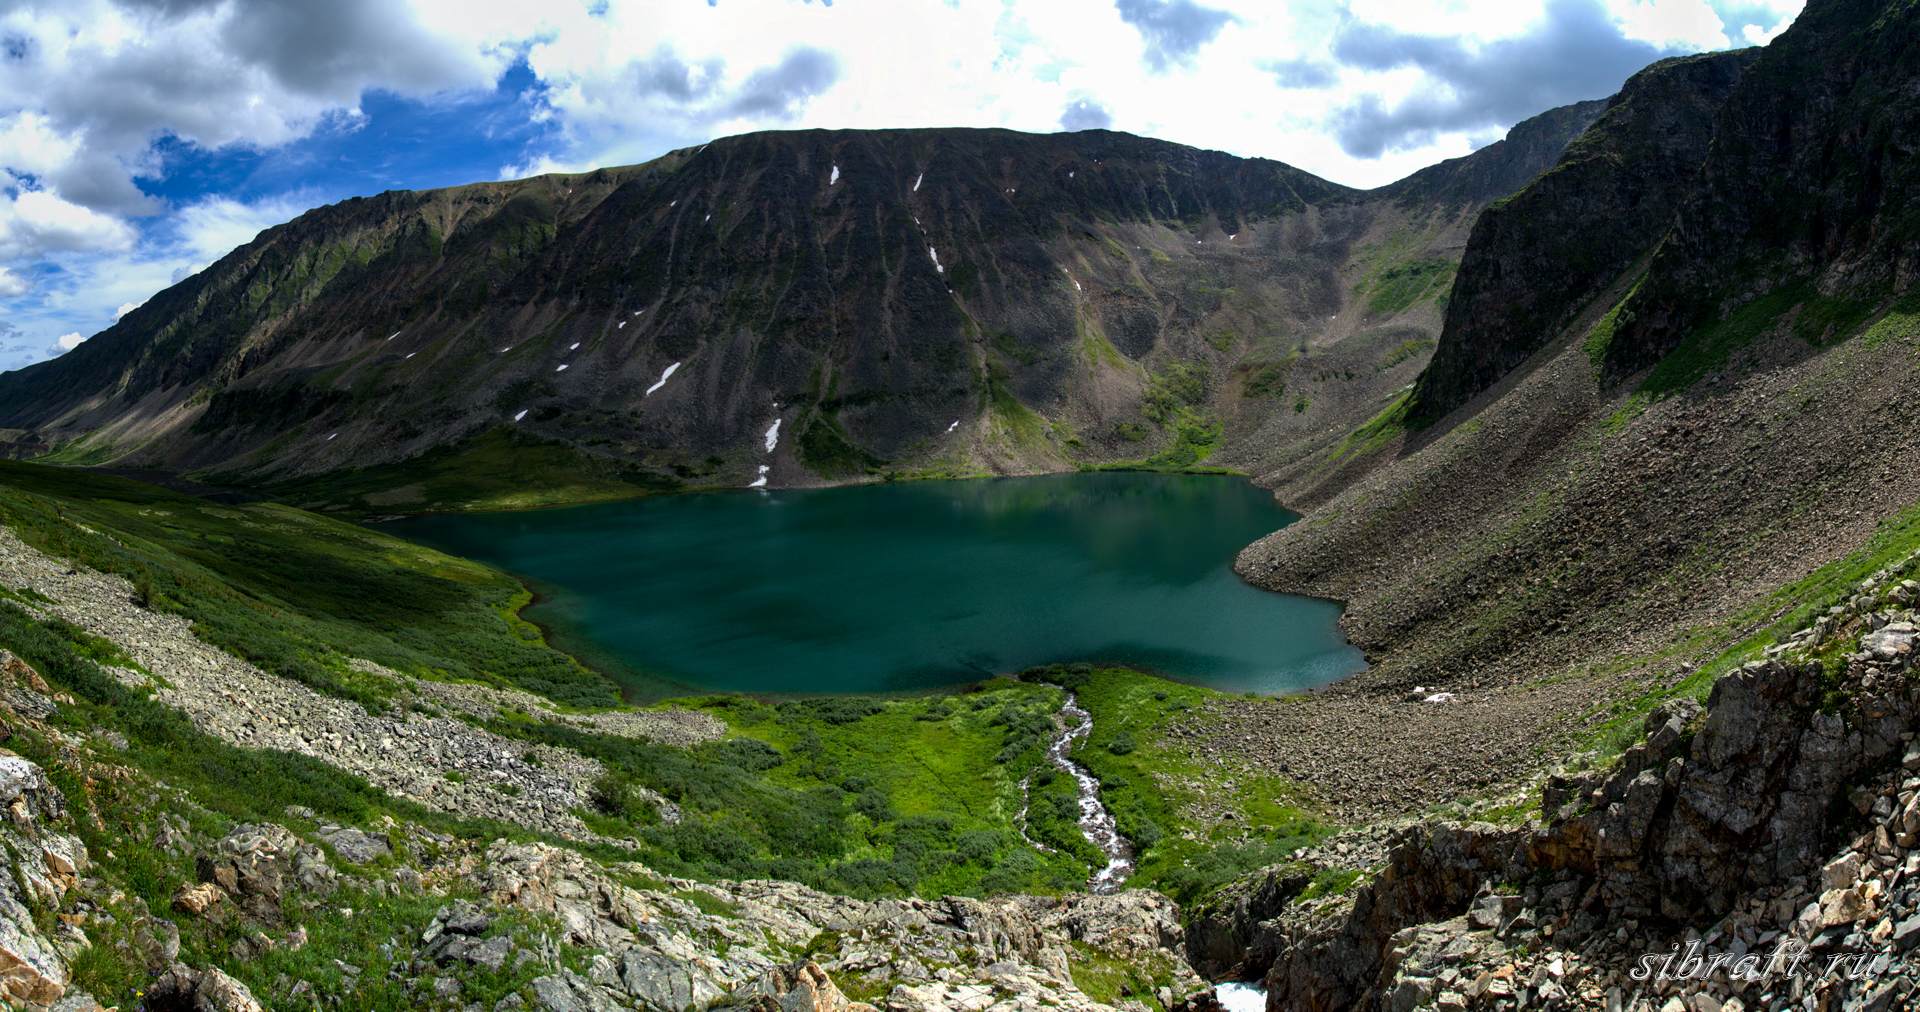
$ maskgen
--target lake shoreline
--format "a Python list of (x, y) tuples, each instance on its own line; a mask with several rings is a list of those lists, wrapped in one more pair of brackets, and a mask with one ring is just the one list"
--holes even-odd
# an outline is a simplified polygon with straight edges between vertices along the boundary
[(1245, 542), (1299, 519), (1252, 483), (1213, 476), (1101, 471), (983, 482), (928, 482), (814, 490), (781, 490), (750, 497), (664, 497), (567, 509), (425, 517), (379, 525), (382, 531), (509, 572), (535, 595), (523, 614), (557, 645), (619, 681), (634, 701), (713, 691), (773, 697), (910, 694), (951, 689), (1048, 664), (1083, 662), (1130, 667), (1225, 691), (1279, 695), (1337, 680), (1365, 667), (1366, 660), (1338, 631), (1339, 601), (1261, 591), (1234, 574), (1230, 561)]

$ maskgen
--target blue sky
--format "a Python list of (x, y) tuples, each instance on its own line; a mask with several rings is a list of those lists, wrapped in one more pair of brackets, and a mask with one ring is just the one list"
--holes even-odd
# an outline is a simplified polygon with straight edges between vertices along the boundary
[(1663, 55), (1764, 43), (1792, 22), (1799, 0), (1454, 0), (1414, 6), (1387, 0), (1300, 0), (1285, 4), (1189, 0), (678, 0), (509, 3), (484, 0), (0, 0), (0, 371), (57, 355), (109, 325), (121, 313), (300, 211), (350, 196), (640, 161), (715, 136), (776, 127), (1000, 126), (1036, 131), (1103, 126), (1286, 162), (1349, 185), (1374, 186), (1496, 140), (1518, 119), (1563, 103), (1610, 94), (1630, 72)]

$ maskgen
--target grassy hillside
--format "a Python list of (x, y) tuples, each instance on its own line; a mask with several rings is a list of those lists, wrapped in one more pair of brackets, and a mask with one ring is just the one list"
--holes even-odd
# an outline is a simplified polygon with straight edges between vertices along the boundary
[(220, 505), (146, 484), (69, 469), (0, 461), (0, 521), (37, 549), (128, 578), (146, 606), (188, 617), (200, 637), (268, 670), (327, 692), (378, 707), (396, 687), (348, 664), (358, 657), (422, 678), (456, 678), (520, 687), (572, 705), (606, 706), (620, 699), (613, 683), (545, 644), (537, 628), (517, 617), (531, 596), (515, 580), (493, 569), (342, 522), (276, 504)]

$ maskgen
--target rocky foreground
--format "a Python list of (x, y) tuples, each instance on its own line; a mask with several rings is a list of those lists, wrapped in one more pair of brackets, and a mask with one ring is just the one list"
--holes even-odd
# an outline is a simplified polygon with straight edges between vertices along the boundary
[(1646, 721), (1646, 737), (1606, 770), (1547, 779), (1541, 820), (1521, 827), (1422, 822), (1403, 829), (1365, 883), (1339, 901), (1302, 902), (1317, 870), (1309, 864), (1281, 866), (1234, 885), (1190, 922), (1189, 954), (1202, 973), (1265, 979), (1271, 1009), (1656, 1009), (1667, 1012), (1757, 1009), (1909, 1009), (1920, 998), (1920, 688), (1913, 675), (1920, 637), (1920, 553), (1864, 582), (1850, 600), (1717, 683), (1705, 708), (1684, 697), (1662, 705)]
[[(710, 716), (672, 712), (559, 715), (522, 692), (420, 681), (386, 714), (322, 695), (205, 645), (180, 618), (143, 609), (126, 580), (54, 561), (0, 529), (0, 584), (36, 614), (102, 638), (125, 654), (110, 673), (184, 713), (204, 732), (245, 748), (282, 750), (325, 760), (430, 809), (522, 826), (536, 838), (467, 841), (393, 819), (368, 828), (336, 825), (296, 806), (280, 822), (239, 824), (216, 836), (177, 814), (194, 808), (186, 797), (153, 807), (145, 836), (123, 844), (189, 860), (199, 873), (159, 910), (100, 876), (76, 830), (93, 802), (67, 796), (40, 765), (0, 747), (0, 844), (16, 874), (0, 877), (0, 1007), (81, 1012), (103, 1004), (72, 986), (75, 962), (98, 957), (96, 945), (145, 966), (151, 982), (134, 999), (145, 1009), (359, 1008), (370, 970), (333, 958), (337, 979), (319, 984), (284, 973), (260, 994), (239, 979), (238, 964), (268, 962), (315, 944), (318, 932), (377, 912), (386, 898), (429, 896), (443, 904), (424, 933), (394, 932), (380, 947), (409, 1007), (482, 1010), (741, 1009), (1112, 1009), (1082, 992), (1075, 979), (1093, 965), (1156, 982), (1141, 999), (1168, 1008), (1205, 985), (1186, 963), (1177, 908), (1165, 897), (1141, 889), (1097, 896), (855, 900), (780, 881), (698, 882), (659, 875), (636, 863), (592, 856), (568, 844), (592, 836), (576, 815), (599, 765), (565, 749), (506, 741), (458, 718), (489, 716), (503, 706), (685, 746), (720, 732)], [(66, 780), (88, 785), (143, 776), (120, 761), (128, 742), (116, 731), (77, 735), (57, 718), (73, 704), (21, 659), (0, 649), (0, 742), (19, 736), (53, 741)], [(182, 931), (234, 937), (223, 966), (180, 962)], [(499, 992), (502, 974), (527, 983), (482, 1004), (471, 994)], [(155, 798), (178, 794), (155, 783)]]

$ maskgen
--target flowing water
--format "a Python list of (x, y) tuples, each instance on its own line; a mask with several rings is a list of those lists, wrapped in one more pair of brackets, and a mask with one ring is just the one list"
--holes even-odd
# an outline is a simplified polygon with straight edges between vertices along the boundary
[(397, 534), (504, 568), (526, 579), (541, 595), (527, 616), (549, 628), (557, 642), (622, 679), (637, 697), (715, 690), (763, 693), (858, 693), (949, 687), (1040, 664), (1081, 660), (1133, 665), (1224, 690), (1278, 693), (1316, 686), (1361, 669), (1363, 660), (1338, 632), (1336, 602), (1264, 592), (1242, 582), (1229, 568), (1240, 547), (1296, 519), (1264, 491), (1236, 478), (1132, 473), (1084, 473), (1029, 478), (901, 483), (829, 489), (689, 494), (554, 510), (409, 518), (387, 525)]
[(1083, 835), (1107, 856), (1107, 863), (1090, 877), (1088, 888), (1093, 893), (1109, 893), (1117, 890), (1134, 869), (1134, 850), (1131, 843), (1120, 834), (1115, 819), (1099, 798), (1099, 782), (1088, 770), (1070, 757), (1074, 747), (1091, 733), (1093, 722), (1090, 713), (1079, 705), (1076, 696), (1070, 692), (1058, 716), (1062, 726), (1048, 751), (1048, 760), (1075, 779), (1078, 788), (1079, 822)]

